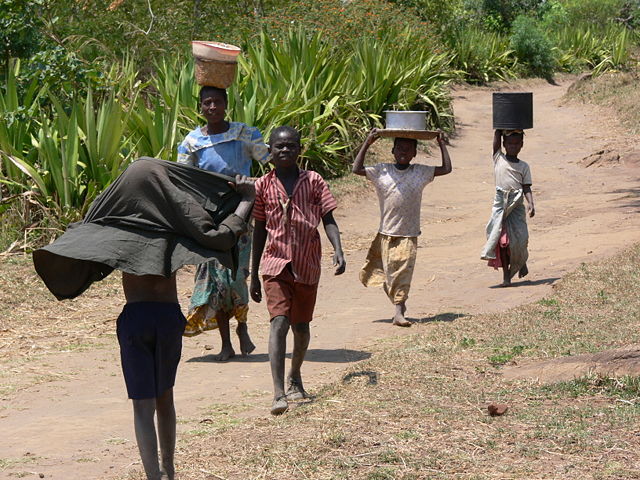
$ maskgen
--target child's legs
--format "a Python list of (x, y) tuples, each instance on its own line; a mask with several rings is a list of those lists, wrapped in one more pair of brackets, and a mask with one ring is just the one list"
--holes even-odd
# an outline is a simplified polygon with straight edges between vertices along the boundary
[(411, 282), (415, 266), (417, 251), (417, 237), (387, 237), (388, 241), (383, 243), (382, 255), (386, 279), (384, 286), (384, 290), (393, 304), (403, 306), (408, 298)]
[(132, 400), (134, 415), (134, 425), (136, 438), (143, 466), (148, 480), (159, 480), (161, 476), (158, 460), (156, 428), (155, 430), (154, 418), (156, 403), (156, 398)]
[(157, 443), (154, 415), (158, 407), (158, 426), (163, 457), (163, 464), (167, 464), (173, 476), (173, 452), (175, 445), (175, 412), (173, 408), (172, 390), (181, 353), (182, 337), (186, 321), (177, 303), (149, 302), (140, 302), (126, 305), (117, 321), (117, 330), (121, 353), (122, 366), (128, 393), (133, 400), (135, 431), (141, 457), (148, 479), (160, 479), (160, 470), (158, 462)]
[(310, 285), (294, 282), (292, 299), (291, 300), (291, 315), (290, 319), (292, 330), (294, 334), (294, 346), (289, 377), (301, 385), (302, 383), (300, 370), (306, 354), (310, 340), (310, 330), (309, 325), (313, 318), (313, 314), (317, 297), (318, 284)]
[(292, 329), (294, 336), (294, 344), (291, 363), (291, 367), (289, 377), (298, 383), (302, 384), (301, 375), (301, 367), (305, 357), (310, 341), (310, 332), (309, 323), (298, 323), (292, 325)]
[(293, 294), (293, 276), (289, 268), (285, 267), (277, 276), (263, 276), (263, 283), (267, 306), (271, 318), (269, 344), (269, 355), (274, 391), (274, 399), (277, 400), (285, 395), (284, 388), (284, 378), (286, 343), (286, 338), (290, 324), (291, 301)]
[(174, 460), (174, 456), (176, 440), (176, 417), (172, 387), (156, 399), (156, 404), (159, 442), (160, 446), (162, 471), (168, 476), (169, 480), (173, 480), (175, 473)]
[(269, 356), (274, 392), (274, 399), (278, 399), (285, 395), (284, 388), (285, 357), (286, 351), (286, 339), (289, 328), (289, 321), (286, 316), (280, 315), (271, 319), (269, 342)]
[(509, 250), (509, 246), (505, 247), (499, 247), (500, 254), (500, 258), (502, 266), (503, 272), (503, 281), (506, 283), (510, 282), (512, 276), (510, 272), (510, 265)]

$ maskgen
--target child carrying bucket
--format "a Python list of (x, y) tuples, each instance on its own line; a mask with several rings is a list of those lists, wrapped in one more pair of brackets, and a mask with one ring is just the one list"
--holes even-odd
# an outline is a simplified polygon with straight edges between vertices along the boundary
[(383, 163), (368, 167), (363, 166), (367, 151), (384, 130), (372, 129), (356, 157), (352, 169), (353, 173), (364, 176), (374, 185), (379, 200), (381, 216), (379, 230), (370, 247), (365, 264), (360, 273), (360, 279), (365, 286), (382, 286), (389, 299), (395, 306), (393, 325), (407, 327), (412, 325), (405, 317), (406, 305), (417, 254), (417, 238), (420, 234), (420, 209), (423, 189), (437, 176), (448, 175), (452, 170), (451, 162), (442, 131), (436, 134), (442, 157), (442, 165), (437, 167), (411, 163), (417, 153), (417, 138), (403, 138), (399, 135), (408, 135), (412, 132), (420, 133), (437, 133), (417, 130), (398, 132), (391, 152), (394, 158), (395, 163)]
[[(495, 130), (493, 141), (493, 160), (496, 191), (491, 216), (486, 228), (487, 240), (481, 254), (481, 259), (488, 260), (489, 267), (503, 268), (503, 287), (511, 286), (511, 280), (517, 273), (521, 279), (528, 274), (528, 229), (526, 219), (527, 210), (530, 218), (535, 216), (535, 207), (531, 189), (532, 179), (529, 164), (517, 158), (523, 146), (524, 128), (532, 128), (532, 95), (528, 93), (493, 93), (493, 121)], [(524, 205), (526, 199), (526, 212)], [(503, 153), (501, 146), (505, 149)]]

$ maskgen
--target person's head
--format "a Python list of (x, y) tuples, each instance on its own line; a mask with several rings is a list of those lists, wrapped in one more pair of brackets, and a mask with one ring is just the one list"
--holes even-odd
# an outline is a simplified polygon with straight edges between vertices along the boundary
[(523, 146), (523, 140), (524, 134), (521, 132), (504, 132), (503, 135), (503, 146), (507, 155), (510, 156), (517, 157)]
[(417, 139), (403, 138), (395, 137), (392, 152), (394, 156), (396, 163), (402, 165), (408, 165), (411, 161), (417, 154)]
[(295, 165), (299, 156), (301, 149), (301, 135), (297, 129), (287, 126), (278, 126), (271, 132), (269, 142), (269, 151), (271, 155), (271, 160), (276, 167), (291, 167)]
[(208, 122), (217, 123), (225, 120), (227, 104), (227, 93), (225, 89), (207, 86), (203, 86), (200, 91), (199, 97), (200, 103), (200, 109), (202, 114)]

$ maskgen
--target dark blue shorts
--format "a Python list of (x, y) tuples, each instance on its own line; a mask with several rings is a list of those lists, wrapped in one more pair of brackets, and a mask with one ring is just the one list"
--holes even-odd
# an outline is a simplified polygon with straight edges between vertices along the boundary
[(129, 398), (138, 399), (157, 398), (174, 385), (178, 364), (181, 356), (182, 336), (186, 324), (186, 320), (181, 311), (179, 304), (175, 303), (149, 302), (138, 302), (125, 305), (117, 321), (117, 335), (120, 346), (122, 368)]

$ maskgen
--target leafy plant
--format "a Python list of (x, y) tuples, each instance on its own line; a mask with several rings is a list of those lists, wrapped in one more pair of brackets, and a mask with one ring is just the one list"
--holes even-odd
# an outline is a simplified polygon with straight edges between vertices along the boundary
[(520, 16), (514, 21), (510, 41), (510, 45), (519, 61), (526, 69), (528, 73), (549, 79), (552, 78), (556, 63), (553, 53), (552, 44), (544, 33), (539, 27), (535, 19), (525, 16)]
[(516, 77), (515, 70), (517, 62), (514, 52), (509, 46), (509, 40), (497, 33), (487, 32), (477, 27), (470, 27), (466, 28), (460, 28), (450, 33), (445, 37), (448, 46), (455, 55), (452, 63), (464, 73), (465, 80), (471, 83), (485, 83), (496, 80), (504, 80)]

